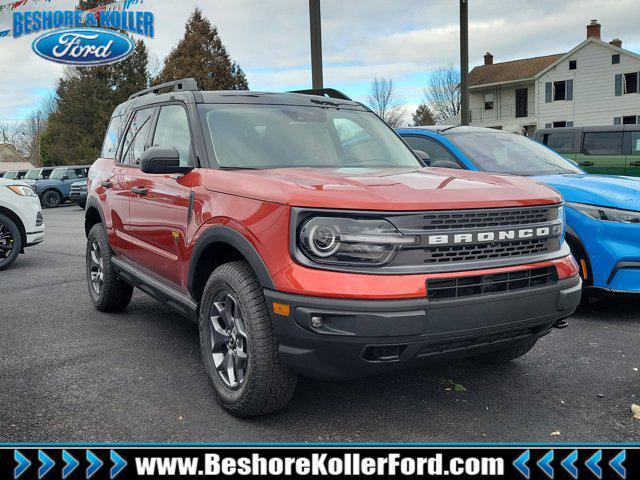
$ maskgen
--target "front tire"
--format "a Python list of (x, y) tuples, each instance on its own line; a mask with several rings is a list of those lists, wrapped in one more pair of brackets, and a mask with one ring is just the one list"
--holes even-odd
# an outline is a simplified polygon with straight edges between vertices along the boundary
[(484, 363), (495, 364), (501, 364), (508, 363), (521, 357), (528, 353), (535, 345), (538, 339), (528, 339), (503, 349), (491, 352), (477, 356), (476, 358)]
[(201, 303), (199, 324), (200, 342), (204, 364), (211, 384), (222, 407), (230, 413), (239, 417), (251, 417), (272, 413), (286, 406), (293, 395), (298, 378), (281, 363), (278, 350), (279, 345), (273, 331), (269, 312), (261, 286), (251, 267), (245, 262), (231, 262), (218, 267), (211, 275), (204, 289)]
[(22, 238), (18, 227), (13, 220), (3, 215), (0, 215), (0, 271), (7, 269), (14, 263), (22, 248)]
[(118, 277), (111, 264), (112, 252), (108, 242), (107, 233), (103, 225), (99, 223), (92, 227), (87, 238), (86, 259), (86, 272), (89, 291), (92, 302), (98, 311), (109, 312), (121, 311), (126, 308), (132, 298), (133, 286), (123, 281)]
[(42, 194), (41, 199), (41, 204), (46, 208), (55, 208), (59, 206), (62, 202), (62, 197), (58, 191), (54, 190), (47, 190)]

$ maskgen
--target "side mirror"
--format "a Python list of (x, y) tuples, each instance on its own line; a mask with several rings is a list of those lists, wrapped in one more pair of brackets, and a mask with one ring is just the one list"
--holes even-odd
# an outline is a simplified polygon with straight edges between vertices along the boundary
[(65, 181), (65, 180), (69, 180), (69, 176), (67, 175), (63, 175), (62, 180)]
[(428, 166), (432, 165), (431, 164), (431, 159), (429, 155), (425, 152), (421, 150), (414, 150), (415, 154)]
[(149, 147), (141, 156), (140, 161), (140, 168), (142, 172), (152, 174), (185, 174), (193, 170), (194, 166), (181, 166), (180, 161), (179, 154), (176, 148)]
[(461, 169), (460, 165), (457, 163), (453, 161), (449, 160), (437, 160), (434, 162), (429, 166), (439, 168), (457, 169)]

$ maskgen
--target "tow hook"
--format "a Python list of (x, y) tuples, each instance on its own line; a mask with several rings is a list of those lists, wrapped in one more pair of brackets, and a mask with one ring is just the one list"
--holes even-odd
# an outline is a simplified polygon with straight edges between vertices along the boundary
[(569, 325), (569, 323), (564, 319), (558, 319), (553, 326), (554, 328), (561, 329), (567, 328)]

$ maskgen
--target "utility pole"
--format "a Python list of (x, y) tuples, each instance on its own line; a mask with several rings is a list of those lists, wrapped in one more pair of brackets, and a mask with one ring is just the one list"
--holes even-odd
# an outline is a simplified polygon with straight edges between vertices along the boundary
[(312, 89), (323, 89), (322, 57), (321, 23), (321, 17), (320, 0), (309, 0), (310, 30), (311, 52), (312, 80)]
[(468, 73), (468, 0), (460, 0), (460, 64), (461, 68), (460, 75), (461, 80), (460, 85), (461, 102), (460, 109), (460, 125), (469, 125), (469, 96)]

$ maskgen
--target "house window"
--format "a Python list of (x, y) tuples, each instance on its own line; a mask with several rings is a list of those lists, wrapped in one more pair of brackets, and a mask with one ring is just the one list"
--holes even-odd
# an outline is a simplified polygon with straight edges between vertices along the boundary
[(622, 119), (622, 124), (624, 125), (628, 125), (637, 124), (637, 116), (635, 115), (631, 115), (633, 116), (623, 116)]
[(638, 93), (638, 72), (634, 72), (632, 73), (628, 73), (624, 74), (624, 94)]
[(492, 93), (488, 93), (484, 94), (484, 109), (487, 110), (493, 110), (494, 108), (494, 94)]
[(565, 121), (555, 121), (552, 123), (552, 127), (554, 128), (558, 128), (567, 127), (567, 122)]
[(612, 64), (620, 64), (620, 54), (613, 54), (612, 57)]
[(576, 70), (577, 66), (577, 60), (573, 60), (569, 61), (569, 70)]
[(554, 89), (554, 95), (553, 100), (556, 101), (565, 100), (566, 98), (566, 81), (557, 81), (553, 83)]

